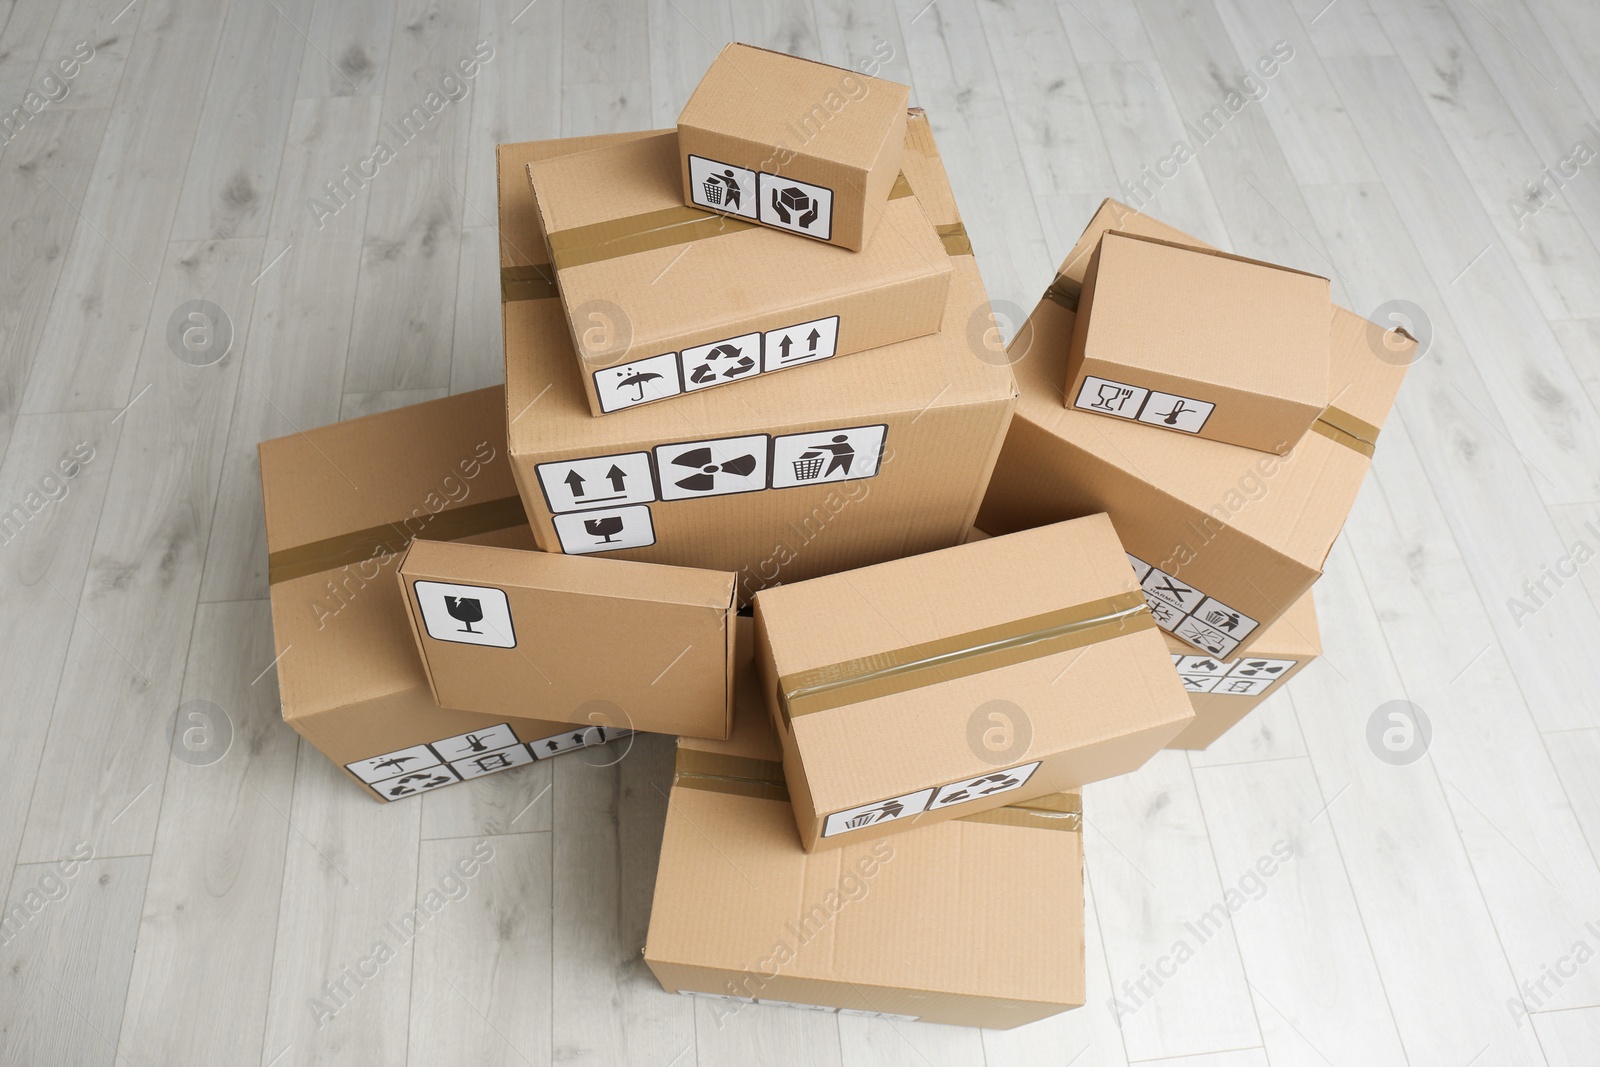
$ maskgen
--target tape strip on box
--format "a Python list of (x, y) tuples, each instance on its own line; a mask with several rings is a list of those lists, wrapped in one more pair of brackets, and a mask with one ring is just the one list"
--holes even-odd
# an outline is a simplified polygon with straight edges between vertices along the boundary
[[(421, 516), (414, 516), (337, 536), (278, 550), (268, 556), (268, 580), (271, 585), (338, 567), (364, 562), (388, 554), (398, 554), (418, 535), (425, 532), (432, 540), (454, 540), (523, 525), (528, 521), (520, 497), (505, 497)], [(422, 527), (414, 532), (407, 527), (419, 523)]]

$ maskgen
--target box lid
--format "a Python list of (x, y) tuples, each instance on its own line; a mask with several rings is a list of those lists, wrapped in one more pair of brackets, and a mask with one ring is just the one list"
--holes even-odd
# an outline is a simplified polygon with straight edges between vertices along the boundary
[[(848, 167), (866, 169), (876, 157), (897, 113), (904, 108), (910, 90), (904, 85), (811, 60), (736, 42), (726, 45), (707, 70), (678, 117), (679, 124), (732, 135), (764, 146), (783, 146)], [(814, 107), (827, 107), (827, 122), (805, 125)]]

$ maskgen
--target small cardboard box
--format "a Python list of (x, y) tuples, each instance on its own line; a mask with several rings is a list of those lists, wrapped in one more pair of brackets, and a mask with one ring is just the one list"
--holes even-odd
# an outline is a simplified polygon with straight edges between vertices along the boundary
[(532, 160), (527, 168), (592, 414), (601, 415), (935, 333), (941, 325), (953, 268), (938, 233), (905, 182), (892, 191), (883, 213), (884, 223), (862, 252), (795, 240), (773, 230), (681, 204), (677, 135), (666, 131), (578, 153)]
[(780, 753), (747, 655), (741, 665), (733, 735), (725, 743), (681, 739), (668, 807), (644, 959), (665, 989), (708, 999), (716, 1025), (755, 1003), (1001, 1029), (1015, 1027), (1085, 1003), (1081, 806), (1076, 795), (1054, 794), (818, 855), (801, 851), (784, 786)]
[[(542, 255), (544, 244), (525, 171), (528, 162), (592, 146), (596, 139), (503, 145), (499, 148), (503, 310), (509, 441), (513, 467), (540, 547), (550, 552), (605, 553), (611, 557), (737, 572), (742, 602), (764, 584), (813, 576), (960, 543), (972, 522), (1015, 402), (1015, 384), (1003, 353), (982, 343), (992, 325), (989, 306), (925, 115), (909, 115), (902, 171), (929, 215), (939, 222), (955, 268), (946, 326), (937, 334), (858, 354), (824, 367), (802, 368), (730, 390), (713, 390), (596, 419), (590, 417), (566, 322)], [(846, 256), (842, 251), (789, 240), (786, 245)]]
[(1416, 344), (1401, 332), (1380, 327), (1336, 305), (1331, 321), (1329, 401), (1313, 428), (1282, 456), (1172, 433), (1152, 433), (1141, 424), (1091, 415), (1063, 405), (1066, 355), (1085, 267), (1102, 234), (1113, 229), (1144, 233), (1166, 241), (1199, 244), (1194, 239), (1111, 200), (1105, 202), (1009, 348), (1022, 396), (977, 522), (995, 534), (1106, 512), (1139, 572), (1158, 625), (1209, 655), (1228, 657), (1249, 649), (1255, 636), (1312, 587), (1355, 499)]
[(1329, 324), (1332, 308), (1327, 279), (1267, 263), (1112, 230), (1102, 237), (1088, 263), (1067, 362), (1067, 399), (1077, 409), (1278, 454), (1288, 451), (1315, 423), (1328, 399)]
[(449, 539), (527, 548), (533, 546), (504, 450), (504, 391), (497, 386), (261, 442), (259, 452), (269, 559), (268, 568), (279, 693), (284, 721), (379, 800), (397, 800), (585, 746), (628, 736), (626, 729), (575, 730), (564, 722), (441, 709), (433, 699), (411, 635), (396, 574), (400, 557), (414, 537)]
[(854, 250), (864, 249), (880, 223), (899, 168), (905, 129), (908, 87), (841, 68), (739, 43), (730, 43), (712, 63), (679, 116), (677, 133), (685, 204), (739, 217)]
[(727, 736), (730, 718), (735, 575), (729, 573), (466, 544), (413, 541), (398, 570), (412, 628), (435, 699), (442, 706), (506, 717), (533, 715), (570, 723), (721, 739)]
[(1094, 516), (766, 590), (755, 595), (757, 660), (784, 752), (784, 768), (802, 841), (808, 851), (834, 847), (1060, 791), (1133, 771), (1189, 724), (1194, 715), (1108, 519)]
[(1195, 649), (1167, 633), (1167, 646), (1195, 711), (1195, 721), (1166, 746), (1172, 749), (1204, 749), (1227, 732), (1267, 697), (1283, 689), (1283, 682), (1321, 654), (1320, 636), (1311, 591), (1297, 599), (1281, 617), (1262, 627), (1261, 634), (1252, 641), (1250, 654), (1227, 659), (1195, 653)]

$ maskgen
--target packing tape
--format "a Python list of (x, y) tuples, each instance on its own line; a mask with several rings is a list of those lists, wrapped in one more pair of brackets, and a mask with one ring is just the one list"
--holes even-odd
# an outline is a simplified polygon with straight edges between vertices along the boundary
[(962, 255), (973, 255), (973, 249), (968, 235), (963, 223), (958, 223), (936, 226), (936, 231), (947, 254), (951, 256)]
[(1043, 295), (1043, 299), (1048, 299), (1069, 311), (1076, 312), (1079, 304), (1082, 283), (1058, 273)]
[(778, 681), (779, 708), (787, 719), (846, 706), (1053, 655), (1156, 626), (1141, 590), (1134, 590), (1091, 602), (937, 640), (786, 675)]
[(428, 516), (418, 534), (409, 531), (405, 524), (422, 522), (424, 516), (388, 523), (272, 552), (268, 558), (268, 577), (269, 585), (403, 551), (415, 537), (424, 532), (431, 540), (454, 540), (522, 525), (528, 521), (520, 497), (512, 496), (441, 511)]
[(506, 267), (501, 268), (502, 302), (555, 298), (558, 294), (553, 267), (550, 263), (528, 266)]
[[(780, 762), (749, 757), (680, 748), (676, 755), (673, 785), (718, 793), (790, 802)], [(1073, 832), (1082, 831), (1081, 795), (1061, 793), (1043, 796), (1008, 806), (961, 817), (960, 821), (976, 822)]]
[(1378, 427), (1336, 407), (1328, 406), (1313, 425), (1313, 430), (1335, 442), (1357, 451), (1370, 458), (1375, 455), (1375, 447), (1380, 431)]
[[(613, 259), (755, 228), (758, 224), (735, 217), (686, 206), (676, 206), (616, 219), (611, 219), (550, 233), (547, 239), (556, 270)], [(913, 195), (910, 185), (902, 172), (897, 177), (888, 196), (891, 200)]]

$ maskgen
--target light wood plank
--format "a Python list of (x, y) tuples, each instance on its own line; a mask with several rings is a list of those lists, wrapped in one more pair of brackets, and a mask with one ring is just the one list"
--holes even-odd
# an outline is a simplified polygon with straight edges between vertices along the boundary
[(734, 37), (743, 42), (813, 60), (824, 59), (813, 5), (807, 0), (774, 0), (770, 3), (758, 5), (731, 3)]
[(699, 1001), (696, 1005), (693, 1051), (680, 1057), (682, 1063), (694, 1062), (699, 1067), (746, 1067), (753, 1064), (793, 1064), (808, 1067), (838, 1067), (842, 1064), (838, 1016), (829, 1013), (755, 1004), (737, 1005), (737, 1011), (728, 1011), (724, 1005)]
[(448, 394), (448, 390), (442, 387), (424, 389), (400, 390), (346, 394), (341, 404), (339, 417), (341, 421), (392, 410), (397, 408), (440, 398)]
[(1205, 822), (1185, 752), (1162, 752), (1134, 774), (1087, 787), (1084, 804), (1096, 817), (1085, 821), (1085, 848), (1116, 1002), (1114, 1006), (1130, 1061), (1254, 1046), (1261, 1042), (1233, 929), (1206, 918), (1223, 898), (1224, 878), (1231, 884), (1239, 872), (1219, 872), (1208, 842)]
[[(471, 127), (463, 226), (498, 228), (496, 145), (560, 137), (560, 132), (562, 5), (546, 0), (530, 5), (481, 0), (479, 36), (492, 50), (492, 58), (481, 64), (471, 83)], [(676, 111), (664, 125), (675, 125)], [(498, 323), (498, 303), (492, 317)]]
[(651, 127), (662, 128), (675, 126), (680, 112), (708, 66), (727, 42), (734, 40), (731, 4), (724, 0), (652, 0), (649, 5), (649, 42)]
[[(298, 738), (282, 724), (273, 677), (250, 681), (273, 656), (269, 604), (260, 600), (199, 607), (179, 711), (197, 701), (212, 705), (177, 718), (128, 995), (119, 1040), (131, 1062), (169, 1065), (245, 1064), (260, 1061), (276, 930), (266, 917), (278, 914), (289, 830), (284, 818), (292, 796)], [(174, 1001), (173, 990), (204, 990), (204, 997)]]
[[(259, 267), (262, 241), (245, 240), (172, 245), (146, 333), (137, 380), (149, 387), (118, 417), (121, 435), (102, 511), (89, 573), (81, 599), (43, 758), (59, 770), (37, 782), (20, 853), (25, 861), (49, 859), (83, 838), (98, 842), (103, 854), (148, 854), (152, 847), (167, 761), (167, 726), (177, 705), (206, 544), (252, 298), (248, 281)], [(177, 358), (167, 345), (168, 315), (189, 299), (209, 299), (233, 318), (233, 349), (217, 363), (199, 368)]]
[(1404, 1057), (1382, 984), (1309, 760), (1289, 759), (1266, 763), (1195, 770), (1195, 777), (1214, 854), (1229, 894), (1226, 898), (1268, 1057), (1276, 1064), (1369, 1063), (1403, 1062)]
[(855, 1016), (838, 1016), (837, 1020), (843, 1067), (958, 1067), (983, 1062), (982, 1032), (974, 1029), (922, 1023), (909, 1023)]
[(633, 7), (618, 0), (563, 0), (561, 27), (561, 131), (564, 137), (643, 129), (649, 127), (651, 112), (648, 24)]
[(424, 794), (421, 798), (423, 809), (421, 837), (427, 839), (519, 834), (551, 830), (553, 806), (553, 770), (550, 761), (541, 761), (513, 772), (488, 775)]
[(500, 296), (500, 253), (498, 228), (490, 226), (469, 226), (462, 230), (457, 285), (450, 386), (450, 392), (458, 393), (501, 383), (505, 379)]
[(390, 47), (395, 20), (395, 4), (386, 0), (317, 0), (310, 22), (303, 27), (307, 40), (313, 44), (302, 53), (296, 96), (300, 98), (334, 97), (383, 94), (389, 67)]
[(1290, 699), (1294, 685), (1290, 683), (1289, 690), (1276, 692), (1205, 749), (1188, 753), (1191, 765), (1196, 768), (1301, 757), (1307, 754)]
[(1232, 1050), (1194, 1056), (1143, 1061), (1140, 1067), (1268, 1067), (1269, 1061), (1264, 1049), (1260, 1048)]
[(1593, 1059), (1595, 1047), (1600, 1046), (1600, 1005), (1572, 1010), (1534, 1015), (1533, 1022), (1549, 1067), (1580, 1067)]
[(548, 833), (423, 842), (419, 855), (418, 902), (439, 902), (438, 916), (423, 927), (416, 938), (408, 1062), (418, 1064), (460, 1063), (532, 1066), (551, 1063), (551, 842)]
[(5, 966), (0, 968), (0, 1066), (35, 1067), (45, 1064), (103, 1067), (126, 1061), (118, 1052), (117, 1031), (133, 958), (148, 861), (143, 855), (100, 859), (92, 843), (80, 842), (52, 862), (18, 866), (11, 881), (6, 913), (22, 907), (31, 918), (4, 947)]
[[(40, 50), (34, 73), (35, 84), (51, 73), (67, 84), (67, 95), (50, 107), (65, 109), (109, 109), (115, 100), (133, 41), (143, 13), (139, 7), (124, 11), (123, 5), (98, 3), (94, 0), (62, 0), (56, 7), (56, 15)], [(93, 57), (76, 65), (76, 74), (68, 80), (63, 75), (74, 66), (61, 67), (62, 62), (90, 52)], [(49, 5), (24, 5), (47, 9)]]

